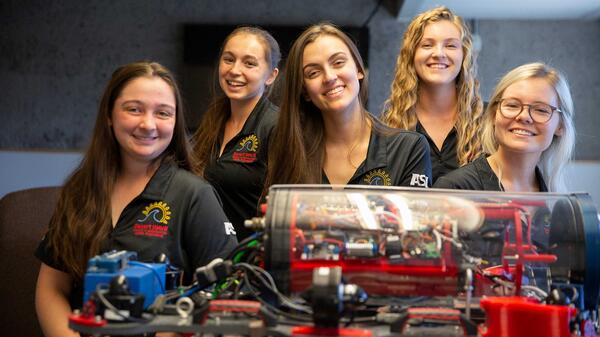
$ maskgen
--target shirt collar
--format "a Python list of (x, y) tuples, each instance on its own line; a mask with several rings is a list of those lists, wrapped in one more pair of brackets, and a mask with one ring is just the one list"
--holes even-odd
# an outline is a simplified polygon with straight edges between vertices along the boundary
[[(388, 139), (377, 130), (382, 128), (382, 123), (375, 118), (373, 118), (369, 142), (366, 158), (357, 169), (351, 178), (348, 183), (351, 184), (362, 177), (365, 173), (377, 168), (386, 167), (388, 163), (387, 152)], [(324, 170), (322, 170), (322, 181), (326, 184), (330, 184)]]
[(263, 119), (261, 118), (264, 113), (272, 103), (263, 95), (259, 100), (256, 105), (251, 112), (242, 129), (239, 134), (242, 135), (254, 132), (259, 126), (260, 122)]
[[(478, 168), (478, 172), (482, 172), (483, 176), (481, 177), (484, 186), (484, 190), (498, 191), (504, 189), (501, 184), (498, 178), (493, 171), (486, 158), (487, 157), (483, 156), (476, 160), (472, 163)], [(541, 192), (549, 192), (540, 169), (536, 165), (535, 172), (536, 178), (538, 182), (539, 190)]]
[(360, 165), (353, 176), (350, 180), (351, 182), (360, 177), (367, 172), (377, 168), (387, 167), (388, 165), (387, 151), (388, 145), (388, 139), (379, 130), (384, 127), (378, 119), (373, 118), (372, 123), (369, 144), (365, 161)]
[(538, 181), (539, 188), (540, 192), (548, 192), (548, 189), (540, 169), (536, 166), (535, 170), (536, 178)]
[(419, 133), (424, 135), (428, 141), (430, 145), (431, 150), (443, 151), (444, 150), (448, 151), (449, 150), (444, 148), (447, 146), (457, 141), (454, 140), (457, 138), (457, 133), (456, 126), (453, 126), (452, 128), (444, 140), (443, 144), (441, 149), (437, 149), (437, 147), (425, 129), (422, 125), (418, 119), (415, 127), (415, 131)]
[(473, 162), (473, 164), (476, 168), (477, 172), (480, 172), (480, 176), (483, 186), (483, 190), (490, 191), (502, 191), (503, 189), (500, 182), (498, 178), (489, 164), (486, 156), (482, 156)]
[(140, 196), (145, 199), (158, 200), (163, 200), (168, 187), (178, 168), (176, 164), (169, 160), (163, 160), (158, 169), (152, 177), (141, 194)]
[[(236, 138), (250, 134), (257, 130), (262, 120), (262, 115), (267, 111), (269, 107), (273, 105), (267, 98), (263, 95), (259, 100), (251, 112), (240, 131), (232, 140)], [(218, 156), (218, 150), (222, 145), (224, 133), (224, 125), (223, 130), (219, 133), (217, 141), (218, 141), (217, 146), (215, 146), (215, 152), (214, 156)]]

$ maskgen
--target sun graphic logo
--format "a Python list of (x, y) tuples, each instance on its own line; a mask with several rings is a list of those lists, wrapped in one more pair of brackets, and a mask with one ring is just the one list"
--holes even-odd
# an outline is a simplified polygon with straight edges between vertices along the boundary
[(387, 172), (383, 169), (376, 169), (371, 171), (365, 176), (364, 180), (367, 184), (371, 185), (386, 186), (391, 186), (391, 178), (388, 172)]
[(259, 144), (259, 142), (258, 137), (254, 134), (252, 134), (248, 136), (242, 139), (243, 140), (239, 143), (239, 147), (236, 151), (247, 152), (257, 152)]
[(232, 160), (236, 162), (249, 164), (257, 161), (257, 151), (259, 146), (259, 142), (258, 138), (254, 133), (242, 139), (238, 147), (233, 153), (232, 156)]
[(144, 211), (142, 212), (147, 218), (140, 220), (142, 221), (146, 220), (150, 218), (156, 222), (161, 223), (167, 225), (170, 218), (171, 213), (170, 208), (166, 202), (161, 201), (159, 202), (155, 202), (145, 207)]

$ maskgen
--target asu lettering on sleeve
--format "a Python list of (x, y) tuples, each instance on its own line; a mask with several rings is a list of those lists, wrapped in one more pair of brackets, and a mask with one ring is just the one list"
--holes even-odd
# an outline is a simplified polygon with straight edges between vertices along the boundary
[(429, 177), (426, 175), (421, 174), (413, 173), (411, 177), (410, 186), (421, 187), (428, 187), (428, 181)]
[(226, 235), (236, 235), (236, 232), (234, 227), (232, 223), (230, 222), (224, 222), (225, 232)]

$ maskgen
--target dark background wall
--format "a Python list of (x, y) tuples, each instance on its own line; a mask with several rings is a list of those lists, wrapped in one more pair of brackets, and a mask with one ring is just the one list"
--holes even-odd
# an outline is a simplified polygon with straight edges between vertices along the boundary
[[(27, 149), (36, 148), (63, 150), (81, 149), (86, 146), (93, 125), (100, 94), (114, 68), (121, 64), (141, 59), (151, 59), (161, 62), (176, 72), (184, 88), (191, 88), (189, 83), (194, 76), (183, 62), (183, 25), (189, 23), (211, 24), (306, 25), (327, 19), (339, 25), (362, 26), (378, 1), (360, 0), (255, 0), (251, 1), (233, 0), (164, 0), (87, 1), (67, 0), (49, 1), (19, 0), (5, 0), (0, 3), (1, 30), (0, 37), (0, 149)], [(505, 72), (520, 64), (539, 60), (548, 62), (566, 73), (570, 81), (576, 106), (576, 125), (578, 132), (577, 159), (600, 159), (600, 138), (596, 130), (600, 123), (600, 116), (595, 109), (600, 101), (600, 21), (503, 21), (481, 20), (477, 30), (482, 40), (482, 49), (479, 58), (479, 76), (483, 98), (489, 97), (495, 83)], [(388, 94), (400, 41), (407, 23), (399, 22), (384, 8), (380, 8), (369, 23), (370, 37), (369, 55), (370, 91), (369, 110), (378, 115)], [(208, 95), (205, 89), (193, 93), (191, 100)], [(200, 37), (196, 43), (204, 43)]]

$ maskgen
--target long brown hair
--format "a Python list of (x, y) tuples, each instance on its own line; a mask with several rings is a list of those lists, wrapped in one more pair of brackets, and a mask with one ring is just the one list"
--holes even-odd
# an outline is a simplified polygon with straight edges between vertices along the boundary
[[(364, 74), (364, 78), (359, 81), (360, 85), (359, 100), (362, 108), (367, 96), (367, 73), (362, 59), (355, 44), (347, 35), (331, 23), (321, 23), (309, 27), (295, 41), (290, 51), (287, 59), (282, 101), (278, 123), (269, 146), (269, 157), (265, 190), (272, 184), (283, 183), (287, 184), (310, 183), (321, 183), (322, 171), (324, 160), (324, 124), (321, 112), (311, 101), (307, 101), (304, 97), (303, 54), (305, 47), (322, 35), (330, 35), (338, 38), (346, 44), (359, 71)], [(363, 107), (363, 115), (367, 120), (371, 118), (367, 111)]]
[(479, 92), (479, 82), (476, 77), (476, 54), (473, 48), (472, 36), (468, 27), (461, 18), (445, 7), (437, 7), (418, 15), (412, 20), (404, 34), (401, 50), (397, 58), (394, 79), (392, 83), (390, 96), (385, 103), (383, 121), (390, 126), (402, 129), (415, 130), (417, 120), (415, 108), (417, 103), (419, 86), (419, 79), (414, 66), (414, 58), (417, 47), (423, 36), (425, 28), (428, 24), (445, 20), (453, 23), (460, 30), (463, 53), (463, 61), (456, 82), (458, 93), (458, 113), (455, 125), (458, 137), (457, 150), (458, 161), (461, 166), (477, 158), (481, 153), (481, 143), (479, 133), (479, 126), (482, 122), (482, 114), (483, 106)]
[[(203, 175), (204, 169), (210, 162), (216, 150), (218, 138), (224, 128), (225, 124), (231, 113), (231, 106), (229, 98), (226, 96), (218, 84), (215, 84), (213, 90), (212, 100), (207, 110), (205, 111), (200, 124), (193, 137), (193, 152), (195, 159), (195, 172), (200, 175)], [(219, 56), (219, 61), (222, 56), (223, 50), (229, 41), (235, 36), (242, 34), (254, 35), (262, 45), (265, 52), (265, 57), (269, 65), (271, 71), (277, 68), (281, 57), (280, 49), (278, 44), (271, 34), (261, 28), (255, 27), (244, 26), (237, 28), (228, 35), (222, 44)], [(268, 97), (271, 86), (266, 87), (264, 94)], [(215, 82), (218, 82), (218, 65), (215, 71)]]
[(115, 101), (125, 86), (134, 79), (141, 77), (158, 77), (165, 81), (172, 89), (176, 99), (176, 120), (172, 139), (170, 144), (157, 160), (172, 160), (184, 169), (190, 169), (190, 149), (187, 141), (185, 121), (180, 92), (173, 75), (163, 66), (155, 62), (141, 61), (119, 67), (113, 74), (103, 93), (99, 107), (91, 142), (80, 164), (67, 180), (63, 188), (56, 208), (49, 224), (48, 240), (55, 259), (63, 264), (67, 272), (78, 278), (83, 277), (88, 260), (99, 252), (112, 227), (111, 206), (110, 198), (116, 178), (121, 168), (120, 146), (115, 137), (110, 122), (111, 116)]

